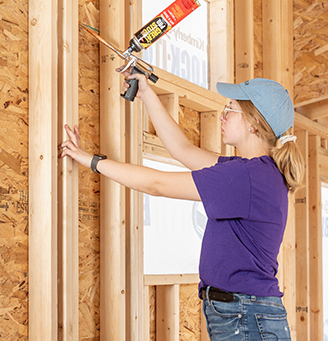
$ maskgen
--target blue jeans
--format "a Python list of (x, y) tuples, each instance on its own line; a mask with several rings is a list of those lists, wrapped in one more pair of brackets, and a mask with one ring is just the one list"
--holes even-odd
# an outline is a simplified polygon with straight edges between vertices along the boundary
[(207, 299), (203, 299), (203, 309), (207, 324), (207, 328), (211, 341), (258, 341), (271, 340), (269, 341), (291, 340), (285, 307), (283, 306), (281, 298), (277, 297), (261, 297), (242, 294), (234, 294), (235, 298), (233, 302), (221, 302), (208, 300), (208, 291), (210, 287), (207, 287)]

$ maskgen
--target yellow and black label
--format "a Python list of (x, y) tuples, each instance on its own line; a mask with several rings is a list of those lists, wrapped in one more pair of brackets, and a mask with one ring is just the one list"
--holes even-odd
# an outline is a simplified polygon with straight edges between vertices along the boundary
[(152, 44), (164, 34), (171, 28), (168, 24), (163, 17), (159, 16), (161, 17), (157, 17), (152, 20), (140, 30), (135, 34), (136, 37), (142, 46), (145, 48), (149, 47)]
[(151, 45), (158, 39), (165, 34), (170, 30), (183, 19), (201, 5), (197, 0), (175, 0), (174, 2), (137, 32), (135, 33), (135, 37), (141, 46), (137, 47), (134, 44), (135, 51), (140, 51), (142, 46), (145, 49)]

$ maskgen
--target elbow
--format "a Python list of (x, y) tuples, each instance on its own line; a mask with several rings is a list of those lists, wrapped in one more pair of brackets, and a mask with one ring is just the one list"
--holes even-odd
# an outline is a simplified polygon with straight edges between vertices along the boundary
[(145, 191), (145, 193), (149, 194), (149, 195), (161, 197), (159, 196), (165, 196), (164, 190), (165, 186), (159, 181), (154, 181), (152, 182), (151, 182)]

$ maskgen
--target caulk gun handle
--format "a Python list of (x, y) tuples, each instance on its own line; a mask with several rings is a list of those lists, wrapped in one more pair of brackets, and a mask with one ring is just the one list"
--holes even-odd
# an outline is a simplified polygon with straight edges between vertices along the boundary
[[(133, 102), (138, 91), (138, 83), (139, 83), (138, 79), (129, 79), (125, 81), (130, 85), (126, 92), (123, 94), (121, 94), (122, 97), (127, 100)], [(142, 70), (135, 66), (133, 66), (131, 72), (131, 74), (139, 73), (140, 74), (144, 74), (144, 72), (142, 72)]]

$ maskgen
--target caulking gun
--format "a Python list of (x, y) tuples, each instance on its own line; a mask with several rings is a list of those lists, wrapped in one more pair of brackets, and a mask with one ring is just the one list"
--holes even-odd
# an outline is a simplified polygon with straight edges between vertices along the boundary
[[(90, 33), (119, 56), (127, 62), (127, 63), (121, 71), (122, 73), (131, 67), (131, 74), (138, 73), (144, 75), (155, 84), (159, 78), (153, 73), (153, 67), (148, 63), (131, 52), (139, 52), (143, 49), (146, 49), (154, 43), (158, 39), (165, 34), (187, 16), (200, 6), (199, 0), (176, 0), (163, 11), (145, 25), (138, 31), (134, 35), (130, 41), (129, 46), (125, 52), (119, 50), (110, 44), (100, 36), (98, 30), (81, 22), (79, 24)], [(121, 95), (125, 100), (133, 101), (138, 91), (138, 79), (128, 79), (127, 82), (130, 85), (127, 91)]]

